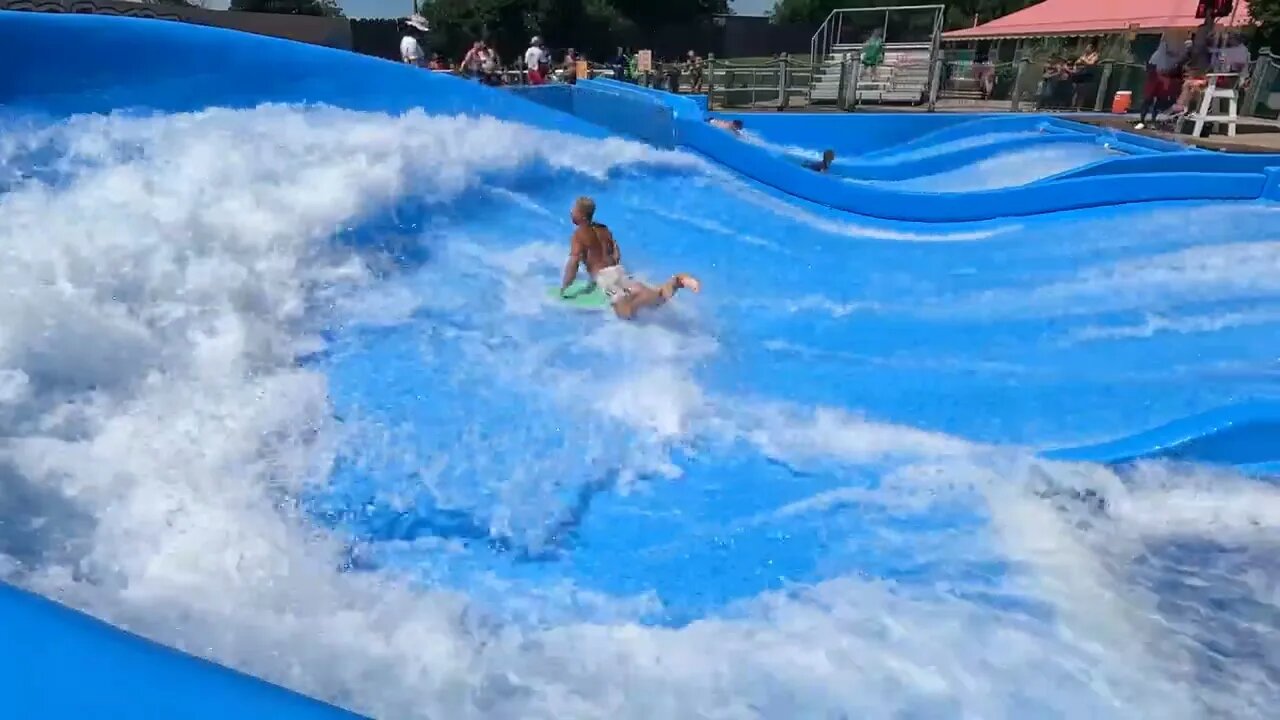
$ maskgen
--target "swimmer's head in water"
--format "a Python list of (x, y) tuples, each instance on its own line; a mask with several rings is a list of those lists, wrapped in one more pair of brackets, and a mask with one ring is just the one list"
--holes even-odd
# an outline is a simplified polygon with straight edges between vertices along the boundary
[(595, 201), (591, 197), (581, 196), (575, 202), (571, 210), (571, 220), (576, 224), (589, 223), (593, 220), (596, 207)]
[(743, 129), (744, 125), (743, 121), (740, 119), (734, 119), (731, 123), (734, 130), (736, 131), (740, 131)]
[(822, 160), (824, 164), (829, 165), (834, 162), (836, 155), (833, 149), (828, 149), (823, 152)]

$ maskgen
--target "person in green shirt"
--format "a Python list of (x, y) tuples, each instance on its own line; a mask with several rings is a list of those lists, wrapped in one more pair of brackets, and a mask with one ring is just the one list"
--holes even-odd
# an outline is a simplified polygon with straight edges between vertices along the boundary
[(864, 44), (860, 58), (861, 64), (866, 67), (875, 67), (881, 64), (884, 58), (884, 43), (880, 28), (876, 29)]

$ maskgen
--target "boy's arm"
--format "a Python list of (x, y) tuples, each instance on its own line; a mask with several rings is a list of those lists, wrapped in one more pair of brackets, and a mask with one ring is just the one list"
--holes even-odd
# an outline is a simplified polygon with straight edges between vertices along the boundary
[(609, 254), (612, 265), (621, 265), (621, 255), (620, 248), (613, 236), (611, 232), (609, 235), (610, 241), (610, 250)]
[(569, 254), (564, 268), (562, 277), (561, 294), (571, 285), (576, 278), (578, 268), (583, 259), (583, 255), (584, 247), (580, 237), (581, 228), (577, 228), (574, 232), (571, 238), (571, 245)]

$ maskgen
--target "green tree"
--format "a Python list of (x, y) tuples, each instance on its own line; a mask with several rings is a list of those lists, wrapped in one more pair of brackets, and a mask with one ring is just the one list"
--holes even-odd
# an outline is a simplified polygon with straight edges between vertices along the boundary
[(730, 10), (728, 0), (612, 0), (611, 4), (619, 14), (629, 20), (642, 30), (647, 30), (668, 25), (676, 25), (699, 21), (716, 14), (728, 14)]
[(1275, 51), (1280, 51), (1280, 0), (1251, 0), (1249, 7), (1251, 19), (1258, 32), (1259, 46), (1269, 46)]
[(523, 50), (533, 35), (542, 35), (553, 48), (572, 45), (594, 58), (606, 57), (618, 45), (635, 45), (646, 41), (653, 30), (666, 26), (696, 23), (708, 20), (712, 14), (728, 12), (728, 0), (432, 0), (419, 4), (420, 12), (431, 21), (432, 29), (431, 46), (452, 57), (458, 57), (474, 39), (484, 39), (508, 54)]
[(231, 0), (229, 9), (238, 11), (319, 16), (330, 17), (343, 17), (344, 13), (336, 0)]

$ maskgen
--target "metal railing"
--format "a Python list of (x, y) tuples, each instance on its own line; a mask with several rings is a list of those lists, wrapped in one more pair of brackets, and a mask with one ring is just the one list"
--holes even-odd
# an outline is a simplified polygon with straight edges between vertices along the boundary
[(705, 90), (708, 97), (708, 106), (714, 108), (741, 108), (784, 109), (805, 104), (810, 84), (811, 63), (806, 57), (794, 58), (784, 53), (774, 59), (762, 62), (748, 63), (718, 60), (713, 55), (706, 61)]
[(1240, 114), (1273, 118), (1280, 114), (1280, 58), (1273, 53), (1270, 48), (1263, 48), (1251, 66), (1247, 78), (1244, 95), (1240, 105)]
[(1034, 110), (1099, 111), (1109, 108), (1116, 93), (1123, 90), (1131, 91), (1137, 103), (1145, 81), (1145, 65), (1107, 60), (1100, 63), (1096, 74), (1085, 80), (1045, 77), (1046, 62), (1025, 57), (1008, 63), (975, 63), (968, 61), (936, 61), (936, 67), (939, 89), (937, 95), (938, 101), (953, 106), (973, 105), (999, 111), (1005, 103), (1010, 111)]
[[(1100, 63), (1095, 77), (1083, 82), (1045, 78), (1045, 61), (1025, 57), (1011, 62), (990, 64), (967, 61), (937, 61), (939, 86), (938, 101), (953, 107), (969, 106), (996, 111), (1046, 110), (1103, 112), (1110, 109), (1117, 93), (1128, 90), (1132, 96), (1131, 108), (1141, 108), (1147, 68), (1144, 64), (1107, 59)], [(1239, 107), (1239, 116), (1274, 117), (1280, 113), (1280, 92), (1280, 59), (1265, 48), (1254, 61), (1245, 76)]]
[[(935, 15), (932, 34), (935, 46), (940, 35), (942, 21), (946, 6), (939, 4), (854, 8), (843, 8), (832, 10), (811, 38), (810, 56), (816, 61), (827, 57), (835, 45), (844, 44), (845, 17), (883, 13), (883, 17), (880, 24), (881, 36), (888, 40), (890, 25), (889, 20), (891, 12), (918, 11), (932, 11)], [(859, 43), (863, 38), (857, 38)]]
[[(1045, 62), (1027, 57), (1004, 63), (976, 63), (969, 60), (946, 60), (937, 56), (929, 66), (922, 62), (880, 69), (871, 81), (856, 54), (847, 52), (841, 61), (836, 106), (847, 111), (883, 100), (886, 94), (906, 89), (919, 90), (924, 68), (929, 67), (927, 84), (918, 102), (927, 104), (929, 109), (970, 109), (996, 112), (1053, 111), (1108, 111), (1117, 92), (1131, 91), (1133, 108), (1141, 107), (1146, 70), (1145, 65), (1104, 59), (1091, 81), (1073, 83), (1063, 80), (1051, 87), (1044, 78)], [(638, 84), (688, 94), (706, 95), (710, 109), (783, 109), (805, 106), (812, 81), (812, 60), (803, 56), (795, 57), (784, 55), (762, 62), (724, 61), (710, 55), (704, 63), (701, 92), (694, 93), (692, 78), (683, 65), (658, 66), (653, 72), (626, 78)], [(1253, 62), (1241, 95), (1239, 115), (1274, 117), (1280, 109), (1280, 59), (1266, 49)], [(508, 68), (502, 72), (504, 84), (516, 85), (525, 82), (522, 71)], [(591, 64), (592, 77), (612, 77), (612, 66)], [(901, 79), (903, 74), (911, 75), (910, 81)]]

